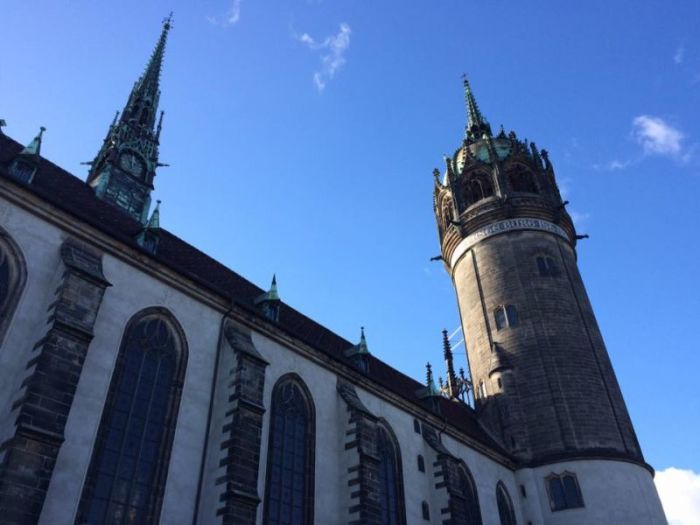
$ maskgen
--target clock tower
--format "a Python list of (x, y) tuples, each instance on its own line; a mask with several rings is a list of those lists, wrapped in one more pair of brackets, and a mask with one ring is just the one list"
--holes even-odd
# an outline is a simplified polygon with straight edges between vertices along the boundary
[(87, 182), (94, 190), (97, 196), (115, 206), (143, 224), (146, 222), (151, 200), (150, 194), (154, 187), (153, 183), (156, 168), (160, 165), (158, 161), (158, 149), (163, 115), (162, 111), (156, 127), (156, 116), (160, 94), (159, 82), (167, 36), (171, 26), (171, 16), (164, 21), (161, 34), (154, 51), (142, 76), (136, 81), (123, 111), (117, 114), (109, 129), (103, 144), (96, 157), (91, 163)]

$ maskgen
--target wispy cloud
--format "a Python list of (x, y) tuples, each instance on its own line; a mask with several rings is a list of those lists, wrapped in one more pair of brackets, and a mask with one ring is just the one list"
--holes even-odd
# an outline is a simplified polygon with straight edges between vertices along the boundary
[(212, 24), (224, 27), (229, 27), (235, 25), (240, 20), (241, 6), (241, 0), (232, 0), (229, 9), (221, 16), (207, 16), (207, 21)]
[(680, 65), (684, 62), (685, 54), (685, 46), (684, 44), (680, 44), (675, 51), (673, 56), (673, 60), (676, 64)]
[(321, 68), (313, 74), (313, 79), (314, 84), (320, 92), (324, 90), (328, 82), (333, 79), (346, 62), (345, 54), (350, 44), (350, 40), (351, 30), (349, 25), (345, 23), (341, 23), (337, 34), (329, 36), (320, 41), (316, 40), (307, 33), (304, 33), (296, 38), (310, 49), (315, 50), (320, 52)]
[(656, 472), (655, 483), (667, 517), (670, 525), (698, 525), (700, 513), (700, 474), (693, 471), (670, 467), (662, 471)]
[(679, 129), (675, 128), (661, 118), (648, 115), (641, 115), (633, 119), (633, 135), (641, 146), (646, 155), (664, 155), (678, 158), (682, 158), (684, 134)]

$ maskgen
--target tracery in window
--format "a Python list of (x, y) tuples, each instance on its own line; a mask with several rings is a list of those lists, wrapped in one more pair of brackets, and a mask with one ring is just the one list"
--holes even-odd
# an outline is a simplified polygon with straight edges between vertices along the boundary
[(517, 310), (514, 305), (499, 305), (494, 311), (494, 317), (497, 331), (508, 327), (517, 327), (519, 322)]
[(463, 188), (463, 197), (466, 208), (467, 207), (494, 194), (493, 186), (490, 175), (484, 172), (477, 172), (470, 175)]
[(499, 481), (496, 490), (497, 503), (500, 521), (500, 525), (517, 525), (515, 514), (513, 507), (512, 501), (503, 483)]
[(458, 470), (460, 494), (463, 499), (465, 510), (464, 514), (467, 518), (466, 523), (469, 525), (482, 525), (482, 520), (476, 487), (472, 477), (465, 465), (461, 465)]
[(313, 520), (315, 421), (315, 413), (312, 400), (305, 386), (299, 378), (290, 375), (280, 379), (273, 389), (272, 397), (265, 497), (264, 523), (268, 525), (311, 525)]
[(557, 511), (566, 509), (584, 507), (579, 485), (575, 474), (569, 472), (565, 472), (561, 474), (552, 474), (546, 478), (546, 483), (552, 511)]
[(507, 176), (511, 188), (513, 192), (539, 193), (539, 190), (535, 181), (534, 174), (528, 169), (523, 166), (515, 166), (508, 171)]
[(23, 255), (14, 242), (4, 230), (0, 227), (0, 344), (2, 343), (4, 335), (8, 327), (17, 304), (26, 280), (26, 268)]
[(380, 523), (384, 525), (404, 525), (405, 517), (402, 476), (400, 454), (398, 444), (389, 429), (380, 424), (377, 429), (377, 453), (379, 458), (378, 473), (379, 498), (381, 518)]
[(559, 267), (554, 259), (548, 256), (537, 256), (536, 260), (539, 273), (542, 276), (558, 277), (560, 273)]
[(115, 367), (93, 455), (76, 522), (82, 524), (108, 524), (157, 523), (159, 517), (187, 357), (186, 342), (177, 322), (163, 309), (152, 308), (139, 314), (127, 325)]

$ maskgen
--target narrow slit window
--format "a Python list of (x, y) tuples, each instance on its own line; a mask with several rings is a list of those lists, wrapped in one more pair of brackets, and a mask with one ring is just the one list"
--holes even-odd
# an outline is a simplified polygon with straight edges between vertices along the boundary
[(500, 305), (494, 311), (494, 318), (497, 330), (499, 331), (508, 327), (516, 327), (519, 323), (519, 318), (517, 310), (514, 305)]

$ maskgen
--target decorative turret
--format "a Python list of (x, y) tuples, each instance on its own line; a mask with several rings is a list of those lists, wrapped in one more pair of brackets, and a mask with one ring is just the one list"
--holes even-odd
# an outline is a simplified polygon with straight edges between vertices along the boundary
[(366, 373), (369, 371), (369, 355), (370, 355), (365, 335), (364, 326), (361, 329), (361, 335), (359, 343), (351, 347), (344, 351), (345, 356), (351, 359), (353, 363), (357, 368)]
[(30, 184), (39, 166), (40, 156), (43, 134), (47, 129), (41, 125), (39, 132), (29, 144), (22, 149), (12, 161), (9, 167), (9, 173), (17, 179)]
[(265, 316), (266, 317), (271, 320), (277, 322), (279, 318), (280, 303), (281, 301), (279, 296), (277, 287), (276, 274), (273, 275), (270, 287), (268, 291), (255, 299), (255, 303), (262, 311)]
[[(517, 459), (536, 464), (552, 457), (580, 458), (600, 454), (639, 462), (642, 456), (576, 263), (576, 231), (562, 201), (547, 152), (501, 128), (495, 137), (477, 104), (468, 80), (463, 80), (467, 112), (466, 138), (452, 156), (446, 158), (444, 175), (434, 174), (434, 204), (443, 261), (456, 289), (470, 371), (475, 387), (475, 407), (481, 421)], [(456, 379), (449, 340), (443, 332), (444, 357), (448, 368), (444, 393), (454, 399)]]
[(157, 250), (159, 240), (160, 218), (160, 212), (159, 208), (162, 201), (158, 200), (149, 220), (144, 228), (137, 237), (137, 241), (140, 246), (152, 253), (155, 254)]
[(94, 189), (97, 196), (118, 207), (140, 222), (145, 224), (150, 206), (150, 196), (157, 167), (164, 165), (159, 163), (159, 139), (162, 126), (163, 111), (156, 126), (157, 111), (160, 95), (159, 83), (167, 37), (172, 24), (172, 15), (164, 20), (160, 37), (144, 72), (134, 85), (121, 115), (117, 114), (109, 129), (100, 151), (92, 162), (87, 181)]

